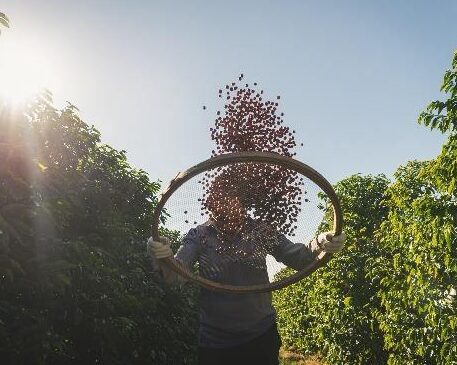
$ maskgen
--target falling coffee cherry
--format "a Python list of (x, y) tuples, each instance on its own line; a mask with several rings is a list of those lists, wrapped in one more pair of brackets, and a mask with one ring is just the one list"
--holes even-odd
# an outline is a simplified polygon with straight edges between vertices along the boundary
[[(259, 163), (253, 164), (232, 164), (206, 173), (203, 181), (203, 196), (201, 200), (201, 210), (212, 217), (225, 211), (233, 216), (225, 217), (226, 223), (222, 230), (227, 234), (241, 228), (243, 223), (237, 220), (241, 213), (237, 206), (242, 206), (248, 211), (255, 212), (255, 218), (274, 226), (283, 234), (293, 233), (295, 226), (290, 223), (296, 221), (301, 208), (300, 193), (302, 184), (297, 173), (282, 166)], [(212, 139), (217, 146), (212, 152), (212, 156), (234, 152), (253, 151), (270, 152), (289, 157), (297, 155), (293, 148), (298, 145), (294, 136), (295, 132), (284, 125), (283, 113), (279, 111), (280, 96), (276, 96), (276, 101), (267, 100), (264, 90), (256, 90), (258, 84), (253, 82), (253, 89), (247, 84), (240, 84), (245, 75), (241, 74), (238, 79), (239, 83), (230, 83), (225, 86), (226, 93), (223, 116), (219, 111), (213, 126), (210, 130)], [(222, 89), (219, 89), (219, 96), (222, 96)]]

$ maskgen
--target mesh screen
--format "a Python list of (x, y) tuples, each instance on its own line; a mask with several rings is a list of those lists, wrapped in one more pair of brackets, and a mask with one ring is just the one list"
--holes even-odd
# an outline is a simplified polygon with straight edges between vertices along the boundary
[(217, 283), (235, 285), (253, 285), (264, 284), (274, 281), (277, 273), (285, 266), (275, 258), (281, 259), (284, 255), (300, 255), (302, 245), (307, 245), (314, 238), (328, 208), (324, 205), (323, 192), (316, 184), (306, 177), (283, 166), (267, 163), (245, 163), (236, 163), (206, 171), (190, 179), (171, 195), (164, 207), (167, 217), (164, 227), (179, 233), (182, 243), (175, 257), (187, 266), (189, 270)]

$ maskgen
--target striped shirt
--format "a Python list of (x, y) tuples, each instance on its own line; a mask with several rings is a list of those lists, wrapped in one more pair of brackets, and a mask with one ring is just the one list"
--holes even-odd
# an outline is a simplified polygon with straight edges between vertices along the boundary
[[(272, 293), (231, 294), (213, 291), (202, 288), (199, 297), (200, 311), (199, 345), (205, 347), (222, 348), (236, 346), (249, 341), (261, 335), (276, 322), (276, 312), (272, 304)], [(258, 255), (254, 254), (240, 255), (227, 260), (227, 255), (222, 254), (217, 250), (222, 246), (217, 234), (217, 229), (210, 221), (190, 230), (184, 238), (175, 258), (190, 269), (197, 263), (200, 276), (219, 283), (234, 285), (252, 285), (269, 283), (266, 260), (266, 254)], [(314, 239), (310, 244), (293, 243), (283, 235), (278, 235), (275, 244), (269, 252), (276, 260), (296, 270), (301, 270), (314, 259), (317, 246)], [(234, 244), (242, 249), (252, 247), (252, 242), (248, 243), (240, 237)]]

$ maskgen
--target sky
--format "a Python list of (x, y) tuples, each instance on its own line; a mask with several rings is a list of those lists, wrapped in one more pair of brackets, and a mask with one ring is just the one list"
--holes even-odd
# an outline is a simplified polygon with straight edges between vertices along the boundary
[(214, 122), (216, 111), (223, 107), (216, 91), (243, 73), (247, 82), (257, 82), (272, 99), (281, 94), (280, 108), (285, 114), (285, 124), (296, 130), (296, 138), (305, 145), (297, 150), (297, 158), (318, 170), (333, 183), (355, 173), (392, 175), (399, 165), (413, 159), (430, 159), (438, 154), (445, 137), (417, 124), (417, 117), (431, 100), (442, 97), (439, 90), (444, 71), (448, 68), (457, 45), (457, 2), (452, 1), (208, 1), (115, 1), (0, 0), (0, 12), (6, 13), (11, 21), (11, 30), (3, 31), (0, 41), (24, 46), (40, 55), (48, 88), (53, 92), (56, 105), (62, 108), (67, 100), (79, 107), (81, 118), (101, 131), (103, 142), (126, 151), (131, 164), (148, 172), (152, 180), (167, 181), (181, 171), (209, 157), (213, 148), (209, 130)]

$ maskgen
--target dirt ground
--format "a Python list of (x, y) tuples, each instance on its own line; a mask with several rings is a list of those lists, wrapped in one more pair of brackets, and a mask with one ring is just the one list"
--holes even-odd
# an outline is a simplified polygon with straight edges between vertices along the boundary
[(281, 365), (324, 365), (326, 364), (322, 361), (316, 356), (305, 357), (301, 355), (285, 349), (281, 349), (280, 351), (280, 355)]

